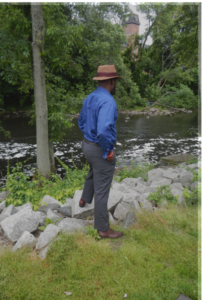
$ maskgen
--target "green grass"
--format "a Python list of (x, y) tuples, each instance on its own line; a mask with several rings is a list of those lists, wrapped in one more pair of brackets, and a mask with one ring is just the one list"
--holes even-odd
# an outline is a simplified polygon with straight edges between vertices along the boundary
[(112, 300), (122, 299), (126, 292), (128, 300), (171, 300), (176, 299), (182, 293), (194, 300), (201, 298), (197, 296), (200, 270), (198, 270), (199, 245), (198, 236), (198, 207), (179, 208), (170, 205), (170, 208), (151, 213), (145, 212), (136, 215), (140, 224), (124, 230), (124, 237), (117, 240), (96, 240), (93, 230), (89, 230), (87, 235), (83, 233), (71, 235), (60, 234), (60, 239), (55, 241), (52, 245), (45, 260), (40, 260), (33, 251), (23, 250), (13, 253), (7, 250), (0, 256), (0, 299), (50, 300), (58, 300), (67, 299), (65, 291), (73, 293), (70, 299), (93, 300), (108, 299)]

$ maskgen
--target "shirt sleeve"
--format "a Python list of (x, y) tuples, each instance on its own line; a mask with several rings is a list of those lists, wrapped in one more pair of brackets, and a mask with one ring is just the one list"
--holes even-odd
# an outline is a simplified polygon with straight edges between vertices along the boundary
[(83, 134), (84, 134), (84, 129), (83, 114), (83, 106), (82, 108), (78, 119), (78, 123), (79, 127)]
[(97, 127), (97, 134), (98, 142), (103, 151), (103, 158), (106, 158), (107, 156), (108, 151), (112, 151), (114, 148), (113, 144), (116, 140), (116, 133), (115, 124), (116, 120), (115, 119), (116, 111), (116, 107), (113, 102), (109, 101), (105, 103), (104, 103), (101, 107), (98, 114)]

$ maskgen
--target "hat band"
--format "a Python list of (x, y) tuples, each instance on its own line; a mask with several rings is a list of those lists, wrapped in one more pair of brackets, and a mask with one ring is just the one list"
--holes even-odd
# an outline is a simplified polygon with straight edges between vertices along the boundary
[(110, 77), (117, 76), (117, 72), (105, 73), (107, 72), (99, 72), (98, 74), (97, 72), (97, 77)]

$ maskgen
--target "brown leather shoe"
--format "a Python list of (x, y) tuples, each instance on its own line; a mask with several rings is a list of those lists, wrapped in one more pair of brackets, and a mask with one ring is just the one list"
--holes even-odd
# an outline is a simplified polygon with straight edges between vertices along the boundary
[(101, 231), (98, 231), (99, 236), (102, 238), (121, 238), (119, 237), (123, 236), (123, 232), (117, 232), (113, 230), (110, 228), (107, 229), (109, 230), (105, 232)]
[(85, 203), (81, 198), (79, 202), (79, 207), (84, 207), (85, 205)]

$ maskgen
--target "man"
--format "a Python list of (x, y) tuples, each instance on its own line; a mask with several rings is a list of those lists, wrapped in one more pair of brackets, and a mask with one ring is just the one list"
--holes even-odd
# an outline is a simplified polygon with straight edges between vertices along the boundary
[(84, 207), (86, 203), (92, 203), (94, 193), (95, 194), (94, 221), (94, 227), (102, 238), (120, 238), (124, 233), (113, 231), (109, 226), (109, 218), (107, 208), (107, 204), (112, 180), (115, 168), (116, 160), (114, 150), (114, 143), (116, 140), (116, 128), (115, 124), (117, 120), (117, 110), (116, 103), (112, 95), (115, 95), (116, 79), (122, 78), (118, 76), (114, 65), (104, 65), (98, 67), (97, 76), (92, 79), (94, 80), (98, 80), (98, 88), (88, 96), (84, 101), (78, 122), (80, 128), (84, 135), (84, 139), (82, 142), (82, 150), (90, 165), (90, 169), (86, 179), (82, 196), (79, 203), (79, 207)]

